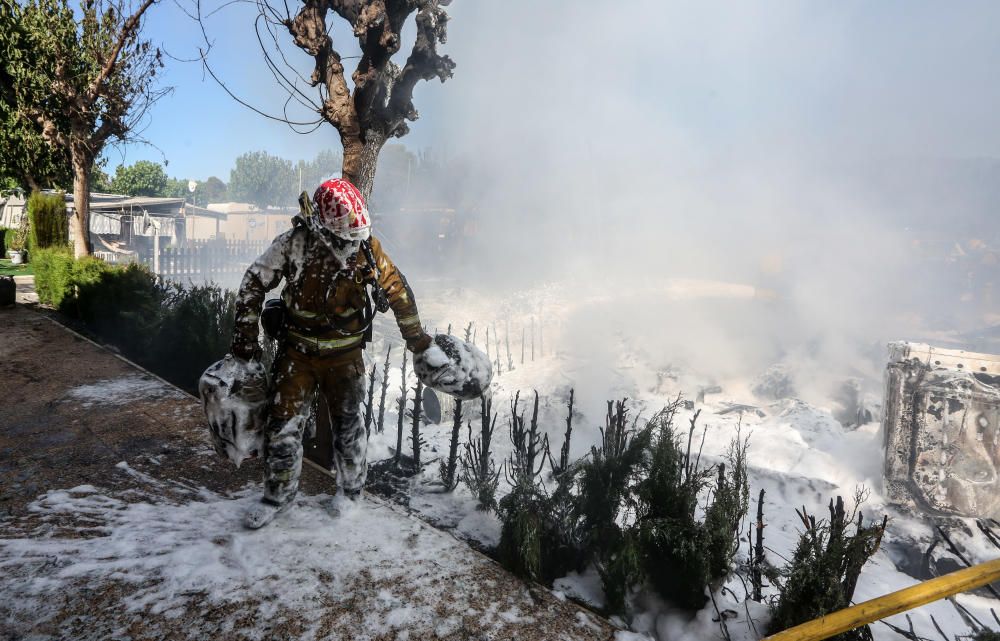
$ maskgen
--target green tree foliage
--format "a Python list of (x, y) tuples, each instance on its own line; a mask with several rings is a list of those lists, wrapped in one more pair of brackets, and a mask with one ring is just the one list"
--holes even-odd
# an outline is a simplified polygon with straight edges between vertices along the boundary
[(156, 318), (156, 337), (145, 349), (143, 356), (147, 362), (154, 364), (157, 374), (188, 389), (196, 388), (199, 377), (211, 363), (221, 358), (229, 351), (235, 316), (235, 292), (224, 290), (214, 285), (195, 286), (188, 288), (173, 284), (164, 288)]
[(234, 167), (231, 172), (228, 189), (230, 198), (236, 201), (251, 203), (263, 209), (269, 206), (292, 206), (297, 200), (297, 176), (290, 161), (270, 154), (264, 151), (244, 153), (236, 159)]
[(164, 196), (170, 181), (162, 165), (148, 160), (140, 160), (130, 166), (119, 165), (111, 182), (111, 188), (114, 193), (125, 194), (131, 196)]
[(68, 221), (63, 193), (49, 194), (34, 192), (27, 201), (27, 209), (29, 221), (29, 236), (28, 243), (29, 249), (32, 253), (39, 249), (57, 246), (68, 246)]
[(227, 185), (220, 179), (214, 176), (211, 176), (204, 181), (199, 182), (194, 195), (196, 204), (200, 206), (205, 206), (210, 203), (224, 202), (227, 198)]
[(101, 193), (111, 193), (111, 185), (112, 179), (96, 162), (90, 174), (90, 188), (92, 192)]
[(68, 188), (72, 182), (70, 157), (67, 149), (54, 149), (43, 138), (41, 125), (36, 121), (26, 118), (19, 108), (18, 101), (21, 97), (14, 83), (28, 68), (33, 68), (44, 63), (40, 58), (44, 53), (29, 46), (30, 36), (27, 25), (23, 20), (24, 8), (17, 2), (0, 2), (0, 57), (4, 62), (0, 66), (0, 150), (0, 179), (9, 180), (27, 191), (33, 191), (48, 187)]
[(188, 179), (169, 178), (163, 188), (158, 195), (163, 197), (176, 198), (182, 198), (186, 200), (193, 200), (193, 195), (188, 186)]
[(322, 151), (311, 161), (300, 160), (296, 165), (295, 186), (295, 194), (305, 191), (311, 195), (322, 182), (331, 177), (340, 176), (340, 170), (343, 162), (340, 154), (329, 150)]
[(137, 140), (134, 132), (150, 106), (167, 91), (155, 89), (155, 74), (162, 66), (159, 50), (139, 38), (143, 15), (155, 0), (137, 0), (134, 10), (130, 0), (86, 0), (78, 7), (71, 6), (68, 0), (27, 0), (23, 2), (3, 2), (0, 14), (0, 48), (3, 52), (7, 111), (37, 130), (50, 148), (54, 161), (60, 163), (69, 158), (73, 176), (75, 217), (72, 225), (75, 251), (79, 256), (90, 252), (89, 229), (90, 176), (95, 162), (107, 144)]

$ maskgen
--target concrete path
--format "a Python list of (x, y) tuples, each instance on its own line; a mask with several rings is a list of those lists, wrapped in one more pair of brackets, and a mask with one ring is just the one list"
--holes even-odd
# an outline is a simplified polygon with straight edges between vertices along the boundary
[(615, 631), (608, 623), (538, 587), (526, 585), (462, 543), (374, 499), (336, 519), (324, 509), (324, 495), (333, 490), (330, 478), (307, 467), (302, 490), (294, 508), (259, 533), (242, 530), (239, 513), (259, 497), (260, 463), (236, 470), (209, 449), (200, 406), (195, 399), (31, 310), (19, 306), (0, 311), (0, 639), (581, 639), (610, 639)]
[(16, 303), (38, 303), (38, 297), (35, 291), (33, 275), (25, 275), (23, 276), (14, 276), (16, 288)]

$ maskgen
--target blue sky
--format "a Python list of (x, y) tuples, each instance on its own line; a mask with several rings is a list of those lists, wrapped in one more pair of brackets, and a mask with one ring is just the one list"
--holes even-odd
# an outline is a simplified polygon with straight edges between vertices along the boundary
[[(488, 147), (509, 162), (529, 148), (560, 160), (555, 150), (586, 148), (596, 158), (616, 153), (623, 135), (630, 137), (629, 152), (656, 156), (666, 148), (694, 164), (767, 156), (804, 157), (1000, 157), (1000, 64), (1000, 41), (994, 34), (1000, 19), (1000, 4), (985, 2), (950, 4), (914, 2), (788, 2), (776, 0), (744, 4), (629, 0), (615, 4), (590, 0), (454, 0), (449, 42), (442, 48), (457, 61), (456, 78), (446, 83), (420, 83), (415, 102), (422, 115), (403, 142), (412, 148), (474, 153)], [(170, 176), (200, 179), (216, 174), (226, 181), (235, 156), (259, 148), (291, 159), (310, 158), (322, 148), (340, 148), (336, 133), (327, 124), (306, 137), (265, 119), (234, 102), (195, 64), (168, 59), (163, 81), (175, 89), (153, 109), (145, 136), (160, 149), (135, 145), (125, 150), (125, 162), (166, 157)], [(253, 30), (254, 9), (249, 5), (230, 5), (207, 21), (208, 34), (215, 44), (208, 60), (235, 92), (271, 112), (279, 112), (284, 98), (264, 65)], [(178, 58), (194, 58), (202, 41), (197, 27), (172, 0), (161, 0), (149, 13), (144, 34)], [(357, 54), (356, 41), (338, 20), (332, 33), (336, 48), (345, 56)], [(281, 33), (288, 54), (308, 73), (308, 62)], [(119, 150), (108, 153), (110, 171), (123, 160)], [(205, 2), (206, 11), (222, 2)]]

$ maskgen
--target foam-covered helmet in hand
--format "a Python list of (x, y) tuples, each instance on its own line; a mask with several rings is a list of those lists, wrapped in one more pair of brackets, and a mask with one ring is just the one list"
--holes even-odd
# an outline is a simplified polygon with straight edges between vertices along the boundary
[(265, 425), (267, 417), (268, 395), (267, 371), (260, 362), (243, 360), (228, 353), (223, 359), (210, 366), (200, 378), (198, 388), (205, 412), (214, 449), (220, 455), (228, 458), (238, 467), (243, 460), (263, 454)]

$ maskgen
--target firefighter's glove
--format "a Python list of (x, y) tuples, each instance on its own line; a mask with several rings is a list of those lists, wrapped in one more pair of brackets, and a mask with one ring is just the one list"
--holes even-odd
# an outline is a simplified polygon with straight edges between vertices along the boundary
[(240, 337), (234, 337), (230, 351), (236, 357), (245, 361), (252, 361), (250, 360), (260, 361), (262, 354), (262, 348), (256, 341), (252, 342)]
[(427, 333), (421, 333), (421, 335), (413, 338), (407, 339), (406, 343), (407, 349), (414, 353), (419, 353), (424, 351), (430, 347), (433, 342), (433, 338)]

